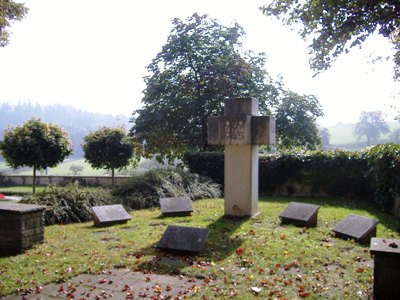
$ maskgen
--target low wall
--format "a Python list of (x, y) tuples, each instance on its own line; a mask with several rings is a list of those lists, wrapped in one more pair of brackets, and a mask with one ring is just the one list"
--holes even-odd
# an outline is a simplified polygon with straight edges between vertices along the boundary
[[(83, 185), (90, 186), (112, 186), (112, 177), (108, 176), (45, 176), (41, 175), (36, 177), (36, 184), (45, 186), (46, 185), (62, 185), (67, 184), (73, 182), (78, 182)], [(33, 185), (33, 176), (25, 175), (5, 175), (7, 176), (0, 175), (0, 185), (12, 186), (16, 186)], [(131, 177), (115, 177), (115, 185), (118, 185), (125, 181)]]

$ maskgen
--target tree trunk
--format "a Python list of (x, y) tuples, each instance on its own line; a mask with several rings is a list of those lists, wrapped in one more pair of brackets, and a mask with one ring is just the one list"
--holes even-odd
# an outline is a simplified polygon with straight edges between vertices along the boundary
[(112, 169), (112, 187), (116, 186), (115, 185), (115, 178), (114, 180), (115, 171), (113, 167)]
[(35, 195), (36, 187), (36, 167), (34, 164), (33, 169), (33, 195)]

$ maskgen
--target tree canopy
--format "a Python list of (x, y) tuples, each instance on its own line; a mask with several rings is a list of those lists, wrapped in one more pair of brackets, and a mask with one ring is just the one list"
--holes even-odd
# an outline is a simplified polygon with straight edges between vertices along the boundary
[(36, 173), (36, 169), (44, 169), (48, 167), (54, 167), (60, 163), (72, 153), (72, 145), (69, 139), (68, 133), (58, 126), (50, 123), (48, 124), (40, 121), (40, 119), (33, 118), (22, 125), (14, 127), (9, 127), (4, 134), (4, 138), (0, 143), (0, 150), (2, 155), (8, 164), (14, 168), (27, 166), (33, 168), (33, 173), (34, 179), (33, 190), (35, 193)]
[(375, 111), (365, 112), (363, 111), (360, 116), (359, 120), (356, 124), (354, 129), (354, 133), (359, 140), (364, 136), (366, 137), (368, 146), (377, 143), (381, 134), (385, 134), (390, 132), (388, 125), (384, 121), (384, 117), (382, 111)]
[(23, 4), (16, 3), (12, 0), (1, 0), (0, 3), (0, 47), (4, 47), (9, 43), (9, 39), (10, 33), (9, 28), (12, 22), (17, 21), (21, 21), (26, 14), (28, 10)]
[(124, 167), (128, 166), (134, 153), (134, 146), (131, 139), (128, 136), (126, 131), (122, 128), (116, 128), (104, 127), (89, 133), (84, 139), (82, 146), (85, 160), (94, 168), (99, 169), (103, 168), (112, 170), (112, 182), (114, 186), (114, 173), (115, 169), (121, 169)]
[(203, 151), (210, 150), (207, 140), (207, 117), (223, 115), (223, 100), (228, 97), (254, 97), (259, 99), (261, 114), (273, 113), (283, 95), (282, 84), (274, 82), (265, 69), (266, 56), (262, 53), (256, 54), (250, 51), (243, 50), (240, 39), (244, 34), (243, 29), (236, 23), (231, 26), (224, 26), (205, 15), (194, 14), (185, 21), (175, 18), (172, 23), (173, 27), (166, 43), (147, 68), (148, 74), (145, 78), (146, 87), (142, 101), (143, 107), (135, 112), (132, 120), (134, 124), (130, 133), (144, 149), (147, 156), (156, 154), (160, 157), (166, 157), (171, 161), (176, 158), (181, 157), (186, 151), (191, 150)]
[(393, 58), (395, 65), (395, 77), (400, 78), (400, 1), (396, 0), (346, 0), (342, 1), (332, 0), (307, 0), (303, 1), (295, 0), (273, 0), (270, 4), (264, 5), (261, 9), (265, 15), (273, 15), (281, 19), (284, 24), (289, 25), (298, 24), (301, 26), (300, 33), (303, 38), (312, 37), (312, 42), (309, 46), (313, 55), (310, 60), (310, 65), (312, 69), (318, 73), (329, 68), (334, 60), (343, 52), (348, 52), (350, 48), (361, 45), (366, 39), (370, 35), (377, 32), (392, 41), (396, 50)]

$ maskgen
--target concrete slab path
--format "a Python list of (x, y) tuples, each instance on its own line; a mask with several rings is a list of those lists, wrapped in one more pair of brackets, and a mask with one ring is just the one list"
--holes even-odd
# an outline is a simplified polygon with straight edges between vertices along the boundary
[(104, 299), (122, 300), (129, 299), (151, 299), (155, 300), (168, 299), (184, 299), (189, 295), (197, 292), (200, 288), (205, 287), (207, 283), (198, 279), (187, 278), (183, 276), (176, 276), (152, 274), (145, 274), (141, 272), (127, 269), (112, 269), (97, 275), (83, 274), (73, 278), (64, 283), (53, 283), (30, 290), (17, 292), (15, 294), (0, 298), (2, 300), (36, 300), (59, 299), (71, 299), (86, 300), (93, 299), (97, 300)]

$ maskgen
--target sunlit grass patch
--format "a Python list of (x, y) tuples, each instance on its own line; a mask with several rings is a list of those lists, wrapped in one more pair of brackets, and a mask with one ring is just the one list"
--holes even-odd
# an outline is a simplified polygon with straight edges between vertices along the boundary
[[(192, 216), (178, 217), (162, 217), (158, 208), (131, 211), (132, 218), (128, 223), (104, 228), (94, 228), (92, 222), (77, 224), (46, 226), (45, 231), (45, 242), (19, 255), (0, 258), (0, 295), (10, 294), (18, 288), (25, 289), (52, 282), (61, 282), (80, 273), (96, 273), (102, 270), (113, 268), (141, 269), (145, 272), (182, 275), (203, 278), (209, 285), (200, 289), (194, 297), (212, 299), (235, 297), (239, 299), (263, 299), (285, 297), (289, 299), (309, 298), (306, 299), (347, 299), (368, 298), (371, 294), (372, 261), (368, 245), (360, 245), (353, 241), (335, 238), (331, 230), (334, 225), (350, 213), (380, 219), (377, 235), (381, 237), (399, 238), (400, 221), (377, 210), (373, 205), (347, 200), (316, 198), (262, 198), (259, 204), (260, 215), (252, 219), (232, 220), (223, 217), (223, 199), (198, 200), (193, 202), (194, 212)], [(168, 225), (204, 227), (210, 230), (203, 252), (197, 255), (167, 254), (154, 248)], [(281, 224), (278, 216), (290, 201), (302, 202), (321, 205), (318, 216), (317, 228), (303, 228)]]

